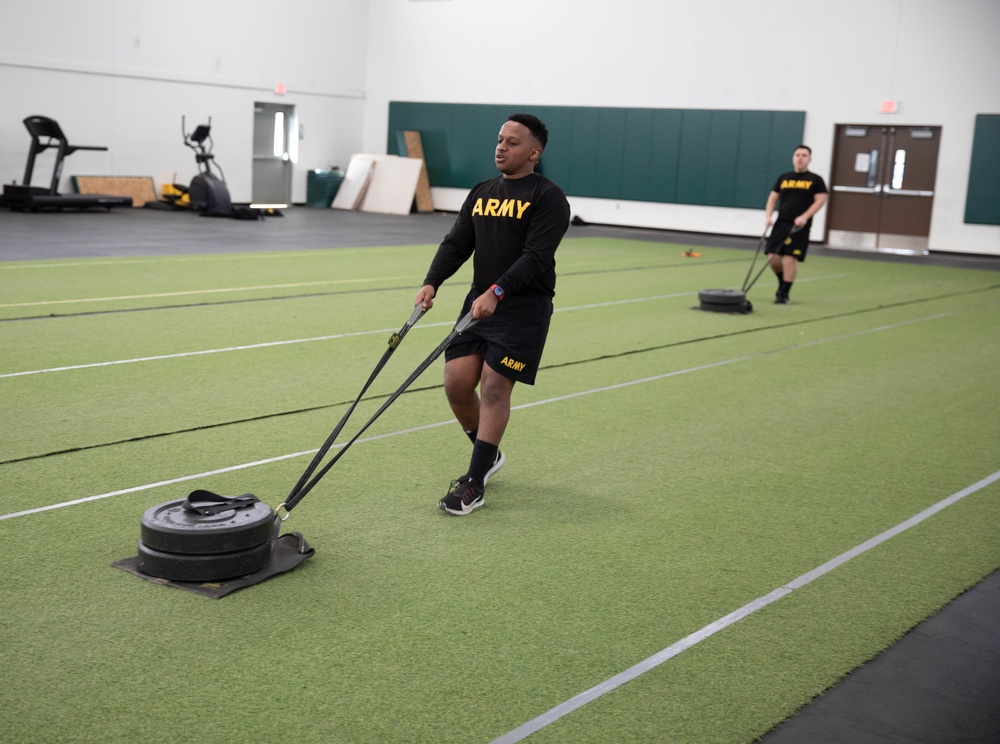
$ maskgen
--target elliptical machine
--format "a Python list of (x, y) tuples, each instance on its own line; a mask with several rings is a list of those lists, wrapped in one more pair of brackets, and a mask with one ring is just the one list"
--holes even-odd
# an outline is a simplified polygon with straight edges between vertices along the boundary
[[(218, 177), (212, 170), (214, 156), (211, 151), (213, 144), (211, 136), (211, 116), (207, 125), (198, 125), (192, 134), (186, 133), (185, 118), (182, 115), (182, 131), (185, 145), (194, 150), (199, 173), (192, 179), (188, 192), (191, 208), (195, 211), (207, 216), (231, 217), (233, 212), (233, 206), (221, 167), (215, 162), (215, 167), (219, 173)], [(204, 146), (207, 139), (208, 147)]]

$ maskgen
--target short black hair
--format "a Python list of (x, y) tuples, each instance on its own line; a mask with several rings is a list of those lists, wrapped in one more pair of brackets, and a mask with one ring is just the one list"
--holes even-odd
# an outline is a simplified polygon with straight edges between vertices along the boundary
[(811, 156), (812, 152), (812, 151), (810, 147), (806, 145), (802, 144), (800, 144), (794, 149), (796, 150), (801, 149), (805, 149)]
[(548, 136), (548, 131), (546, 125), (539, 119), (533, 115), (525, 113), (515, 113), (508, 116), (507, 121), (512, 121), (521, 124), (529, 129), (533, 137), (537, 139), (541, 145), (543, 150), (547, 146)]

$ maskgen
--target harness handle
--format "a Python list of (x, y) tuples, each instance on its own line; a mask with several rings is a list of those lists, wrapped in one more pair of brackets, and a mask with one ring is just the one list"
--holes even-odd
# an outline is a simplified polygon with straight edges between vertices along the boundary
[(233, 497), (220, 495), (200, 488), (191, 492), (182, 504), (184, 510), (204, 516), (209, 516), (230, 510), (245, 508), (261, 501), (256, 496), (249, 494)]

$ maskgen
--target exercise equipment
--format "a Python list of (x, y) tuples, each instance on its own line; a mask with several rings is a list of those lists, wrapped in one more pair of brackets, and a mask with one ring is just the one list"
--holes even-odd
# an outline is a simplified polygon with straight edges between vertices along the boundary
[[(746, 276), (740, 290), (724, 289), (707, 289), (699, 291), (700, 310), (712, 312), (747, 314), (753, 312), (753, 305), (745, 296), (770, 264), (766, 258), (760, 270), (751, 278), (758, 258), (766, 242), (768, 229), (766, 227), (759, 241)], [(794, 226), (789, 234), (797, 233), (802, 227)]]
[[(233, 206), (222, 168), (215, 161), (212, 153), (213, 143), (211, 136), (211, 116), (206, 124), (198, 125), (192, 133), (186, 133), (185, 118), (182, 115), (182, 132), (185, 145), (194, 150), (199, 173), (192, 179), (188, 192), (191, 208), (195, 211), (208, 216), (232, 216)], [(213, 162), (219, 175), (213, 172)], [(207, 139), (208, 146), (204, 145)]]
[(320, 467), (352, 413), (407, 333), (426, 311), (418, 305), (402, 328), (390, 337), (387, 348), (357, 396), (302, 474), (283, 503), (273, 510), (252, 494), (231, 497), (200, 489), (191, 492), (186, 499), (167, 502), (148, 508), (141, 518), (137, 556), (117, 561), (111, 565), (143, 578), (216, 597), (261, 581), (294, 568), (315, 552), (298, 532), (279, 535), (282, 522), (288, 519), (291, 511), (375, 421), (444, 351), (455, 338), (475, 323), (470, 312), (462, 317), (447, 336), (337, 453)]
[[(69, 143), (59, 124), (49, 117), (35, 115), (27, 117), (23, 121), (32, 139), (22, 184), (5, 184), (3, 192), (4, 203), (14, 209), (36, 211), (43, 209), (77, 209), (104, 208), (108, 210), (117, 207), (131, 207), (133, 203), (132, 197), (95, 194), (59, 194), (58, 189), (65, 157), (79, 150), (106, 151), (108, 147), (75, 145)], [(51, 181), (48, 187), (31, 186), (36, 156), (40, 153), (53, 147), (56, 151)]]
[(354, 409), (409, 329), (425, 312), (421, 306), (417, 306), (410, 318), (400, 331), (389, 339), (389, 348), (384, 354), (353, 403), (329, 436), (286, 499), (277, 509), (279, 513), (284, 508), (287, 517), (291, 511), (375, 421), (444, 351), (447, 346), (459, 335), (476, 323), (470, 311), (459, 320), (449, 334), (367, 421), (352, 439), (342, 446), (339, 452), (321, 468), (317, 470), (320, 463), (333, 444)]
[(270, 560), (272, 538), (274, 534), (274, 511), (250, 494), (233, 498), (221, 497), (208, 491), (196, 490), (183, 500), (168, 502), (150, 508), (142, 515), (137, 567), (140, 571), (155, 577), (181, 581), (214, 581), (233, 578), (252, 573), (264, 567)]

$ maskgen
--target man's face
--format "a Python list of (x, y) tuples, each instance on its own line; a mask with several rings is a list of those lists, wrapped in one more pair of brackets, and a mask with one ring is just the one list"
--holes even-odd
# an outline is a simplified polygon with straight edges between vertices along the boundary
[(532, 172), (541, 152), (539, 145), (527, 127), (517, 122), (507, 121), (501, 127), (495, 152), (495, 161), (497, 169), (506, 177), (515, 178), (527, 175)]
[(811, 154), (806, 148), (797, 148), (793, 154), (793, 165), (795, 172), (800, 173), (806, 172), (811, 161)]

